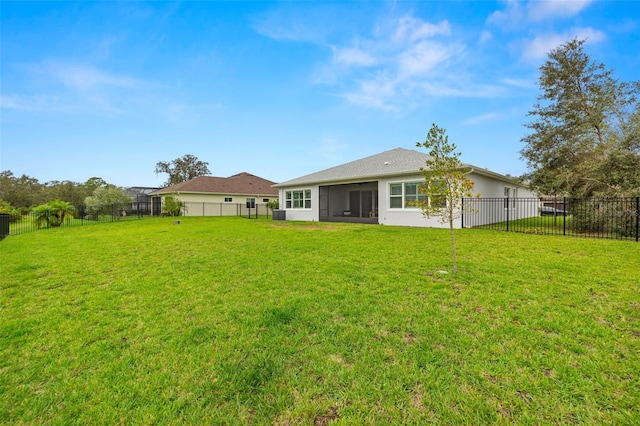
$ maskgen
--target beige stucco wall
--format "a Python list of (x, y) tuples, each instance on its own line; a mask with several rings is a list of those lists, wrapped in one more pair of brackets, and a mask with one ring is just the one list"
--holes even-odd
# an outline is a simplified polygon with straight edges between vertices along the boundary
[[(173, 194), (163, 194), (162, 197), (164, 206), (164, 197), (168, 196), (172, 196), (185, 203), (186, 209), (183, 216), (233, 216), (241, 214), (248, 198), (255, 198), (256, 203), (260, 209), (262, 215), (266, 210), (266, 202), (263, 200), (277, 200), (279, 196), (236, 194), (218, 194), (177, 193)], [(232, 202), (225, 202), (225, 197), (232, 197)]]

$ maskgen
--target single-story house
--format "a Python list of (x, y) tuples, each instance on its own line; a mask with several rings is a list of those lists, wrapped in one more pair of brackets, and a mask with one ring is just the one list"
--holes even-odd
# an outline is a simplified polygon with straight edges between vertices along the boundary
[(275, 182), (245, 172), (228, 177), (200, 176), (184, 182), (154, 191), (149, 194), (151, 196), (154, 215), (162, 215), (165, 196), (171, 196), (184, 203), (183, 216), (231, 216), (244, 214), (250, 205), (252, 209), (259, 208), (261, 214), (267, 214), (266, 205), (270, 201), (278, 199), (278, 190), (273, 187)]
[[(419, 208), (410, 205), (408, 201), (417, 200), (419, 196), (418, 185), (424, 184), (424, 177), (420, 170), (430, 157), (426, 154), (411, 149), (397, 148), (391, 150), (290, 180), (274, 185), (279, 191), (279, 204), (281, 210), (285, 210), (283, 218), (287, 220), (368, 223), (405, 226), (434, 227), (444, 227), (437, 217), (425, 218)], [(474, 193), (486, 197), (495, 198), (502, 203), (502, 198), (535, 197), (534, 193), (523, 184), (512, 178), (478, 167), (465, 164), (469, 171), (468, 176), (475, 184)], [(516, 209), (516, 203), (510, 203), (505, 209)], [(454, 226), (461, 227), (463, 223), (459, 218)], [(515, 218), (518, 213), (510, 210), (511, 218)]]

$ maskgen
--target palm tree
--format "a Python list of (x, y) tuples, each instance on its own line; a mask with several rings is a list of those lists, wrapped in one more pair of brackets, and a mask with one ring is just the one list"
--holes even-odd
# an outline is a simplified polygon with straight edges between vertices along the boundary
[(55, 200), (39, 206), (34, 209), (34, 221), (37, 228), (47, 227), (58, 227), (72, 219), (76, 211), (75, 207), (70, 203), (65, 201)]

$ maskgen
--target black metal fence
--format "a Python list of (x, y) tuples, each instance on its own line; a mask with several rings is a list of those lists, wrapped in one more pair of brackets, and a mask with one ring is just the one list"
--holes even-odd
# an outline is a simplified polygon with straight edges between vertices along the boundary
[(462, 228), (480, 228), (537, 234), (558, 235), (640, 241), (640, 197), (633, 198), (464, 198), (463, 203), (463, 211)]
[(146, 203), (136, 203), (121, 205), (111, 205), (103, 206), (98, 209), (90, 211), (83, 208), (77, 209), (60, 220), (59, 212), (37, 212), (33, 210), (12, 220), (9, 224), (9, 235), (16, 235), (43, 229), (82, 226), (100, 223), (131, 220), (135, 220), (151, 216), (151, 202)]
[[(0, 215), (0, 240), (9, 235), (16, 235), (43, 229), (63, 227), (85, 226), (99, 223), (125, 221), (153, 217), (172, 216), (162, 209), (160, 203), (155, 203), (151, 201), (145, 202), (141, 201), (119, 205), (106, 205), (97, 209), (89, 210), (83, 208), (77, 209), (70, 215), (61, 220), (56, 220), (55, 213), (48, 212), (43, 215), (32, 210), (26, 214), (13, 218), (9, 215)], [(257, 204), (251, 205), (236, 203), (185, 203), (177, 216), (240, 216), (249, 218), (270, 217), (272, 213), (265, 204)]]

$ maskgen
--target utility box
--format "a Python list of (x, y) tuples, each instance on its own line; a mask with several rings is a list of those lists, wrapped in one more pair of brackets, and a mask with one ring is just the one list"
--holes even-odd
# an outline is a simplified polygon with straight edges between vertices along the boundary
[(278, 220), (282, 221), (286, 220), (286, 210), (273, 210), (273, 220)]

